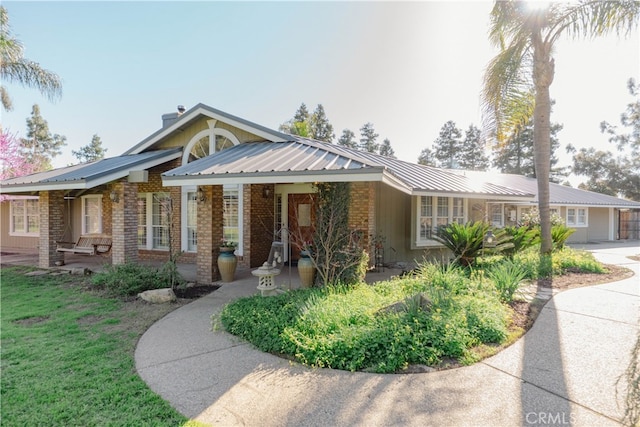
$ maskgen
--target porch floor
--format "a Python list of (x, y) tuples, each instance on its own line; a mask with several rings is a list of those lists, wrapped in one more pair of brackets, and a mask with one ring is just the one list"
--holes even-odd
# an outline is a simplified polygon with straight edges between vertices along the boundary
[[(77, 268), (86, 268), (94, 272), (100, 272), (111, 262), (110, 257), (81, 255), (65, 253), (65, 265), (58, 267), (51, 267), (52, 269), (69, 270)], [(0, 255), (0, 265), (21, 265), (38, 267), (38, 251), (13, 248), (2, 248)], [(300, 287), (300, 280), (296, 266), (289, 267), (285, 265), (280, 275), (276, 276), (276, 284), (280, 287), (286, 289), (296, 289)], [(369, 283), (387, 280), (393, 276), (401, 275), (402, 270), (393, 268), (385, 268), (384, 271), (377, 272), (371, 271), (367, 273), (365, 280)], [(178, 271), (187, 282), (196, 282), (196, 264), (177, 263)], [(242, 282), (254, 282), (257, 287), (258, 279), (250, 273), (254, 269), (238, 268), (235, 275), (235, 280), (231, 283)], [(141, 261), (142, 264), (159, 267), (164, 263), (160, 261)]]

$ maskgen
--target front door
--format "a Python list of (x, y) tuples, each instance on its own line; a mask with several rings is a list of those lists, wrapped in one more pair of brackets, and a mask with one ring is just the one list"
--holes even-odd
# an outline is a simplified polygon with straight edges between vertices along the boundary
[(300, 258), (300, 251), (304, 244), (310, 242), (313, 237), (315, 218), (314, 198), (312, 194), (288, 194), (288, 207), (289, 229), (291, 245), (291, 258), (293, 262)]

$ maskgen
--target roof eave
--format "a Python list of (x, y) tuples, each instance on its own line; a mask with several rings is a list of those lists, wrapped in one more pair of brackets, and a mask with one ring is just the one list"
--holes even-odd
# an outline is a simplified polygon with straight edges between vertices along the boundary
[(384, 170), (381, 168), (363, 168), (354, 170), (340, 170), (269, 172), (233, 173), (198, 175), (184, 175), (172, 176), (162, 175), (163, 186), (221, 185), (230, 184), (252, 184), (285, 183), (330, 182), (353, 182), (382, 181)]

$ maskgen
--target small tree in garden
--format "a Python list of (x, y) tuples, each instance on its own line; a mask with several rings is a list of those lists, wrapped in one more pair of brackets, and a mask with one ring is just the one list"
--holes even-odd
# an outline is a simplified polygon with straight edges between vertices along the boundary
[(316, 201), (316, 216), (315, 231), (312, 242), (313, 248), (311, 258), (318, 271), (318, 279), (322, 285), (343, 283), (344, 284), (352, 284), (363, 280), (368, 263), (368, 257), (363, 247), (362, 236), (361, 232), (349, 228), (348, 221), (350, 194), (350, 183), (316, 183), (315, 187), (317, 192)]

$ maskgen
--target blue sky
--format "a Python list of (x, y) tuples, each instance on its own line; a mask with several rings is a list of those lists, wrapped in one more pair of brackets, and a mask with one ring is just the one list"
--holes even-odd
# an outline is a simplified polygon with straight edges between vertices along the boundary
[[(415, 162), (421, 150), (432, 145), (445, 121), (452, 120), (463, 130), (481, 121), (479, 98), (483, 71), (494, 52), (486, 38), (491, 2), (196, 2), (31, 2), (5, 1), (13, 32), (26, 48), (25, 56), (62, 76), (64, 96), (53, 104), (35, 90), (7, 84), (15, 109), (11, 112), (2, 112), (2, 127), (22, 136), (33, 104), (38, 103), (52, 133), (66, 135), (68, 145), (54, 163), (57, 167), (75, 162), (71, 151), (89, 143), (93, 134), (99, 134), (110, 156), (118, 155), (161, 127), (161, 114), (175, 111), (179, 103), (189, 108), (200, 102), (272, 128), (291, 118), (302, 101), (312, 110), (322, 103), (338, 137), (345, 127), (359, 135), (359, 127), (371, 121), (381, 139), (389, 138), (398, 158)], [(565, 125), (559, 137), (562, 145), (609, 147), (598, 126), (603, 119), (618, 124), (619, 116), (631, 99), (625, 87), (629, 76), (640, 80), (640, 38), (637, 30), (628, 38), (620, 40), (615, 37), (585, 41), (563, 40), (556, 49), (556, 73), (550, 96), (556, 100), (552, 120)]]

